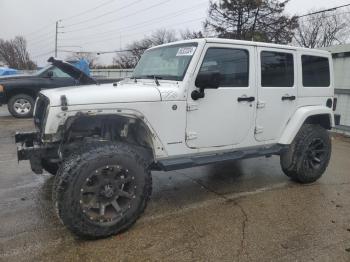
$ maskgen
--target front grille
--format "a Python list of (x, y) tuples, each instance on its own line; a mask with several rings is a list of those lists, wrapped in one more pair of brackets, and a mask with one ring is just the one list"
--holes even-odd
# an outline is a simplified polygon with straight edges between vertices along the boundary
[(34, 120), (35, 126), (41, 131), (39, 132), (43, 131), (45, 119), (46, 117), (47, 108), (49, 105), (49, 99), (43, 95), (40, 94), (37, 99), (35, 107), (34, 118)]

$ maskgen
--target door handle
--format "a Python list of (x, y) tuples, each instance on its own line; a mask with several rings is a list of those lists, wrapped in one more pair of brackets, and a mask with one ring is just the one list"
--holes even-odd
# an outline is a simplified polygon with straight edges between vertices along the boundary
[(251, 102), (255, 101), (255, 97), (251, 97), (241, 96), (243, 97), (238, 97), (237, 101), (240, 102)]
[(291, 96), (285, 95), (287, 96), (282, 96), (282, 101), (288, 100), (292, 101), (296, 99), (296, 97), (295, 96)]

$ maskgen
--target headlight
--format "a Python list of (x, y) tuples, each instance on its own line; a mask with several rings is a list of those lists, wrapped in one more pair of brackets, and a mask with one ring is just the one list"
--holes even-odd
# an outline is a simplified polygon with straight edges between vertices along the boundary
[(4, 92), (4, 86), (2, 85), (0, 85), (0, 92)]
[(40, 131), (43, 131), (45, 124), (46, 119), (49, 108), (49, 99), (43, 95), (40, 95), (40, 93), (36, 101), (34, 115), (34, 122), (37, 128), (39, 128)]

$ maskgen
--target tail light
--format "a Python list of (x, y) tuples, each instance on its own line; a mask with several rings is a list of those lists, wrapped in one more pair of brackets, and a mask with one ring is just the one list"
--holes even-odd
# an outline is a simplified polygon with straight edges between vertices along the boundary
[(326, 106), (330, 108), (332, 108), (333, 102), (333, 101), (330, 97), (328, 100), (327, 98)]

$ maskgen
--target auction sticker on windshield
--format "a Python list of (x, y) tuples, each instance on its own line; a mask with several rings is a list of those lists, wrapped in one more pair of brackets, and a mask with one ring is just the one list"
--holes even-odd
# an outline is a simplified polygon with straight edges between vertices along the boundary
[(176, 56), (192, 56), (194, 53), (196, 49), (196, 47), (194, 46), (190, 46), (188, 47), (183, 47), (179, 48), (178, 52), (177, 52)]

